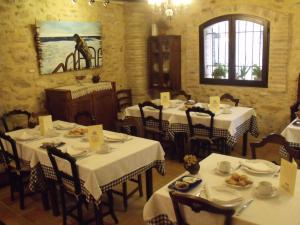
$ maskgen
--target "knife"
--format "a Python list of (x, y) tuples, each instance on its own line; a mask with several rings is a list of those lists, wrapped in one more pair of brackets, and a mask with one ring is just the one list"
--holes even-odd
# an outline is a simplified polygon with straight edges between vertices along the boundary
[(236, 216), (238, 216), (252, 203), (254, 199), (252, 199), (250, 200), (243, 205), (242, 206), (238, 211), (237, 210)]

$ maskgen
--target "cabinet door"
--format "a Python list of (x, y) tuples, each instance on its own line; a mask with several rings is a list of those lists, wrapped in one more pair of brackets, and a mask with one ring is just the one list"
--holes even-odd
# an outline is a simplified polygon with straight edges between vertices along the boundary
[(92, 115), (93, 115), (93, 108), (92, 101), (92, 97), (91, 95), (87, 95), (76, 99), (72, 101), (72, 109), (70, 114), (71, 120), (72, 121), (74, 121), (75, 117), (76, 114), (78, 113), (87, 111), (88, 112)]
[(114, 130), (114, 125), (116, 118), (116, 113), (115, 96), (113, 91), (111, 90), (107, 90), (109, 91), (103, 91), (94, 93), (93, 96), (93, 106), (97, 124), (103, 124), (103, 128), (107, 130)]

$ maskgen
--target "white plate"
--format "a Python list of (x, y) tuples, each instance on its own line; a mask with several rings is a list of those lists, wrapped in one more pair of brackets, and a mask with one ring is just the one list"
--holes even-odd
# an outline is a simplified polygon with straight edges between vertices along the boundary
[(270, 171), (257, 171), (245, 166), (246, 165), (241, 164), (241, 167), (246, 171), (250, 173), (257, 174), (271, 174), (277, 171), (278, 168), (277, 167), (274, 163), (271, 162), (266, 160), (257, 159), (255, 160), (245, 160), (247, 161), (256, 162), (260, 162), (264, 163), (268, 166), (270, 167)]
[(277, 196), (278, 196), (278, 190), (277, 188), (273, 186), (272, 188), (272, 192), (271, 193), (267, 195), (263, 195), (258, 192), (257, 187), (255, 188), (254, 193), (257, 198), (265, 198), (263, 199), (273, 198)]
[(70, 138), (79, 138), (84, 136), (85, 135), (81, 135), (77, 134), (79, 135), (69, 134), (68, 133), (64, 135), (65, 137)]
[(218, 167), (217, 166), (214, 170), (215, 173), (219, 175), (226, 176), (231, 175), (234, 170), (235, 169), (231, 167), (230, 171), (227, 173), (223, 173), (225, 172), (220, 171)]
[(187, 183), (192, 184), (201, 179), (195, 177), (189, 176), (184, 176), (186, 177), (182, 178), (182, 182), (183, 181)]
[(104, 133), (104, 140), (108, 142), (123, 142), (129, 140), (129, 136), (125, 134), (119, 134), (114, 137), (113, 135), (112, 137), (106, 136)]
[(252, 181), (252, 183), (245, 186), (237, 185), (230, 184), (226, 182), (226, 181), (225, 179), (225, 184), (229, 187), (237, 189), (247, 189), (253, 186), (253, 181), (249, 179), (248, 180)]
[(29, 136), (25, 138), (20, 137), (16, 137), (14, 138), (18, 141), (28, 141), (35, 140), (40, 138), (40, 135), (32, 135), (30, 136)]

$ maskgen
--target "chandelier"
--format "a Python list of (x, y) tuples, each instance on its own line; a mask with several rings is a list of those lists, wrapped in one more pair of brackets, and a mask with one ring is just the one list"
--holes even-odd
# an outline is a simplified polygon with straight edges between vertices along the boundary
[[(110, 2), (110, 0), (88, 0), (87, 1), (89, 5), (93, 5), (96, 1), (99, 1), (97, 2), (102, 1), (103, 2), (103, 6), (106, 7), (107, 7), (107, 6)], [(73, 4), (76, 4), (78, 1), (79, 0), (71, 0)]]
[(160, 14), (165, 14), (166, 16), (170, 18), (174, 15), (186, 8), (190, 3), (191, 5), (192, 0), (148, 0), (148, 4), (152, 6), (153, 10), (162, 13)]

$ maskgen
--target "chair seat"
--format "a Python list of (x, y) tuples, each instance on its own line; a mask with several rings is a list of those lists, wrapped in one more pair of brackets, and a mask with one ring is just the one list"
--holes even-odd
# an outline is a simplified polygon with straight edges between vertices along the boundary
[(200, 135), (194, 135), (194, 136), (189, 138), (189, 141), (202, 141), (207, 142), (211, 144), (212, 144), (221, 139), (223, 138), (221, 137), (215, 137), (209, 138), (208, 136)]

